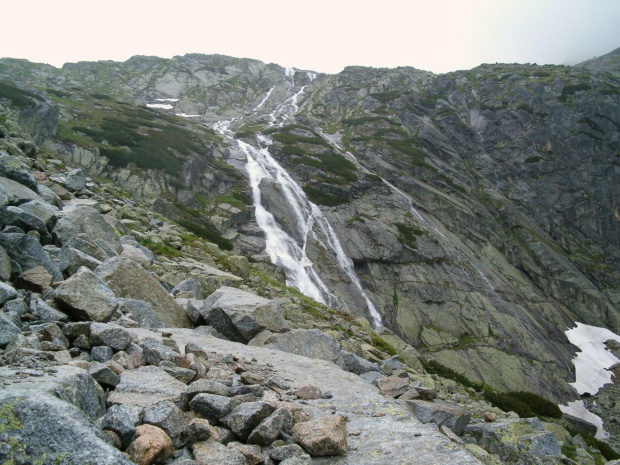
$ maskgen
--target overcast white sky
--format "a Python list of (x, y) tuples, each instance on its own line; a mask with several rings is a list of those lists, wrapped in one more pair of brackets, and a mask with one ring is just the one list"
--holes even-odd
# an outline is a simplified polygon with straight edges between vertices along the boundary
[(0, 56), (19, 58), (60, 66), (66, 62), (101, 60), (123, 61), (134, 55), (152, 55), (167, 57), (189, 53), (221, 54), (249, 58), (323, 72), (336, 73), (348, 65), (383, 67), (409, 66), (437, 72), (471, 68), (483, 63), (503, 62), (573, 64), (608, 52), (620, 46), (620, 0), (335, 0), (15, 0), (3, 3), (2, 40), (0, 44)]

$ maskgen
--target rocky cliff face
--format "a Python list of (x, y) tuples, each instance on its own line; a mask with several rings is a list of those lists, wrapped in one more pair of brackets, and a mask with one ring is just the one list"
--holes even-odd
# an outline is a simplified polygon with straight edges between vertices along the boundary
[[(133, 196), (167, 216), (197, 228), (222, 245), (248, 255), (261, 255), (265, 246), (264, 232), (257, 225), (245, 173), (246, 156), (235, 141), (203, 127), (227, 119), (237, 138), (259, 147), (259, 132), (271, 138), (270, 152), (323, 211), (352, 261), (363, 288), (387, 327), (428, 355), (474, 379), (502, 389), (530, 389), (556, 400), (573, 399), (571, 359), (575, 351), (563, 334), (576, 320), (618, 331), (620, 298), (619, 127), (620, 79), (608, 61), (581, 67), (518, 65), (484, 65), (472, 70), (439, 75), (408, 68), (389, 70), (352, 67), (335, 76), (296, 72), (254, 61), (215, 56), (189, 55), (168, 60), (137, 56), (124, 63), (79, 63), (58, 69), (9, 59), (0, 62), (0, 75), (14, 88), (27, 79), (33, 93), (52, 101), (60, 116), (56, 138), (49, 132), (44, 149), (119, 183)], [(359, 316), (370, 316), (364, 298), (319, 241), (309, 241), (304, 251), (342, 307)], [(261, 200), (285, 231), (295, 233), (294, 218), (276, 183), (261, 186)], [(279, 114), (296, 113), (285, 125), (274, 124)], [(2, 100), (8, 109), (17, 107), (14, 101)], [(146, 110), (143, 104), (160, 106)]]

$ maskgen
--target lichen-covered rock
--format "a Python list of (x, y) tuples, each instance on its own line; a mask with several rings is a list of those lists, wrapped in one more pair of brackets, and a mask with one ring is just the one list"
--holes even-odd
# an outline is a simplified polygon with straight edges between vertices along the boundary
[(181, 408), (185, 405), (186, 397), (186, 385), (172, 377), (159, 368), (152, 366), (145, 366), (132, 370), (128, 370), (122, 373), (120, 377), (120, 382), (112, 393), (108, 397), (108, 405), (131, 403), (145, 408), (160, 401), (169, 400), (173, 402)]
[(293, 436), (298, 443), (312, 456), (335, 456), (347, 454), (347, 436), (345, 419), (340, 416), (326, 416), (318, 419), (296, 424), (293, 429)]
[(339, 344), (333, 337), (319, 330), (314, 329), (310, 330), (292, 330), (286, 333), (278, 334), (272, 334), (263, 339), (259, 335), (260, 341), (256, 339), (250, 342), (249, 345), (257, 345), (305, 356), (324, 360), (338, 364), (342, 364), (342, 357)]
[(54, 298), (58, 305), (79, 320), (90, 320), (98, 322), (104, 322), (108, 321), (116, 310), (118, 305), (115, 295), (106, 284), (99, 279), (95, 274), (86, 267), (82, 267), (72, 276), (57, 288), (54, 293)]
[(45, 464), (61, 463), (69, 465), (132, 465), (130, 461), (119, 451), (107, 443), (103, 435), (86, 416), (74, 406), (52, 395), (41, 392), (0, 392), (0, 459), (4, 463), (35, 463), (43, 459)]
[(422, 423), (434, 423), (440, 426), (445, 426), (458, 435), (462, 434), (471, 419), (471, 413), (461, 407), (457, 404), (436, 400), (431, 402), (423, 400), (410, 400), (405, 402), (407, 406)]
[(224, 465), (247, 465), (247, 461), (244, 455), (238, 451), (233, 449), (230, 449), (218, 442), (197, 442), (192, 447), (192, 451), (195, 459), (198, 465), (213, 465), (217, 464)]
[(243, 440), (246, 440), (251, 431), (256, 427), (265, 419), (275, 411), (275, 406), (266, 402), (244, 402), (221, 420), (227, 427)]
[(153, 310), (166, 327), (188, 327), (192, 326), (184, 311), (174, 300), (155, 278), (154, 278), (137, 263), (125, 257), (115, 257), (104, 262), (95, 270), (95, 274), (113, 290), (118, 297), (128, 298), (145, 301), (151, 304)]
[(63, 245), (70, 240), (80, 234), (84, 234), (91, 240), (101, 239), (114, 247), (118, 254), (121, 250), (114, 228), (108, 224), (100, 213), (91, 207), (79, 206), (62, 213), (62, 215), (57, 222), (53, 231), (61, 241)]

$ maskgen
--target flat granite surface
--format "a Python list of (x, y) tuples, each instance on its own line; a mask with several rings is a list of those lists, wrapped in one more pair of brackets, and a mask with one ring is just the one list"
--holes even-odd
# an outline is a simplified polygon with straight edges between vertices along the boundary
[[(349, 451), (345, 456), (337, 457), (313, 458), (313, 463), (324, 465), (414, 465), (465, 465), (482, 463), (462, 447), (449, 441), (433, 424), (422, 424), (403, 406), (382, 396), (376, 387), (364, 381), (357, 375), (344, 371), (336, 365), (326, 361), (308, 358), (267, 348), (250, 346), (223, 340), (209, 336), (195, 335), (191, 329), (167, 328), (166, 332), (172, 333), (171, 338), (177, 342), (182, 352), (187, 343), (194, 343), (206, 350), (221, 354), (230, 354), (249, 359), (256, 358), (259, 364), (270, 364), (294, 389), (307, 385), (314, 385), (324, 392), (331, 391), (333, 398), (308, 401), (304, 409), (311, 415), (340, 414), (348, 419), (347, 424)], [(161, 333), (145, 329), (130, 329), (139, 338), (149, 337), (160, 338)]]

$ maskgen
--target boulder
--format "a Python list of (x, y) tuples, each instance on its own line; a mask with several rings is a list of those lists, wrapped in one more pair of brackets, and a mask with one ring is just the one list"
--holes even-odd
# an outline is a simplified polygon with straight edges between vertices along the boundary
[(164, 325), (153, 310), (151, 304), (147, 302), (135, 299), (119, 298), (118, 300), (119, 306), (119, 310), (130, 318), (138, 323), (139, 327), (144, 328), (162, 328)]
[(101, 261), (77, 249), (64, 245), (58, 255), (59, 265), (60, 269), (69, 276), (73, 275), (81, 267), (85, 267), (91, 270), (96, 269), (101, 263)]
[(190, 419), (185, 412), (181, 410), (173, 403), (169, 401), (162, 401), (147, 408), (142, 419), (142, 423), (154, 425), (162, 429), (171, 439), (175, 448), (180, 448), (183, 444), (181, 437), (189, 426)]
[(219, 395), (206, 393), (200, 393), (195, 395), (189, 404), (190, 409), (208, 420), (217, 423), (222, 418), (229, 414), (233, 405), (231, 398)]
[(90, 335), (89, 340), (92, 346), (108, 346), (116, 351), (125, 350), (131, 341), (131, 336), (129, 332), (122, 327), (113, 324), (97, 323), (92, 323), (90, 326)]
[(54, 206), (58, 208), (63, 208), (63, 202), (56, 192), (49, 187), (42, 184), (38, 184), (38, 190), (39, 194), (42, 200), (48, 204)]
[(53, 231), (57, 236), (63, 245), (64, 244), (79, 234), (84, 234), (92, 241), (100, 239), (113, 246), (114, 250), (119, 254), (121, 250), (120, 243), (118, 242), (115, 230), (108, 223), (98, 211), (93, 208), (84, 206), (79, 206), (70, 210), (63, 212), (61, 217), (56, 224)]
[(273, 300), (268, 300), (254, 294), (230, 287), (222, 287), (209, 296), (198, 310), (207, 324), (213, 327), (229, 339), (241, 342), (248, 342), (263, 330), (269, 330), (273, 332), (280, 332), (288, 330), (289, 326), (284, 319), (277, 302)]
[(247, 441), (250, 444), (255, 444), (263, 446), (268, 446), (279, 437), (280, 433), (283, 429), (291, 430), (293, 426), (293, 418), (291, 413), (288, 409), (282, 408), (278, 408), (274, 413), (260, 423), (250, 434)]
[(248, 345), (259, 345), (273, 349), (313, 358), (325, 360), (341, 365), (342, 363), (342, 357), (339, 344), (333, 337), (317, 329), (307, 330), (301, 330), (297, 329), (281, 334), (272, 334), (259, 341), (252, 340)]
[(31, 201), (21, 204), (20, 207), (23, 211), (27, 212), (41, 219), (50, 231), (53, 229), (58, 219), (59, 211), (58, 207), (49, 203), (38, 200), (31, 200)]
[(202, 289), (199, 281), (193, 278), (187, 278), (179, 283), (172, 289), (171, 293), (175, 296), (180, 292), (190, 291), (195, 293), (198, 298), (202, 298)]
[(296, 457), (300, 457), (306, 455), (302, 448), (296, 444), (290, 444), (272, 448), (269, 454), (272, 459), (280, 462), (292, 458)]
[(72, 276), (57, 288), (54, 293), (54, 299), (61, 308), (69, 313), (77, 320), (90, 320), (98, 322), (105, 322), (109, 320), (118, 307), (116, 297), (109, 287), (92, 272), (87, 267), (82, 267)]
[(4, 247), (0, 246), (0, 280), (4, 281), (8, 281), (11, 276), (11, 260), (7, 252)]
[(174, 452), (173, 443), (166, 433), (161, 429), (155, 426), (146, 424), (137, 427), (134, 440), (129, 446), (126, 451), (128, 456), (133, 463), (140, 465), (148, 465), (161, 463), (173, 456)]
[(248, 436), (260, 423), (274, 412), (276, 408), (272, 404), (265, 402), (244, 402), (231, 413), (220, 420), (233, 432), (243, 440), (246, 440)]
[(105, 437), (84, 414), (74, 406), (48, 393), (36, 392), (22, 392), (0, 391), (0, 455), (0, 459), (5, 463), (64, 463), (74, 465), (133, 465), (130, 461), (118, 450), (106, 442)]
[(118, 253), (107, 245), (104, 241), (91, 240), (86, 234), (81, 233), (76, 236), (63, 243), (63, 248), (68, 247), (76, 249), (93, 258), (102, 262), (113, 257), (118, 256)]
[(218, 442), (197, 442), (192, 447), (192, 451), (196, 462), (200, 465), (213, 465), (217, 464), (226, 465), (249, 465), (244, 455), (238, 451), (233, 449), (230, 449)]
[(144, 366), (136, 369), (123, 372), (120, 377), (120, 382), (112, 393), (108, 396), (108, 404), (112, 405), (129, 403), (144, 407), (166, 400), (170, 400), (181, 408), (185, 405), (187, 386), (169, 375), (164, 371), (157, 367), (151, 366)]
[(30, 307), (30, 311), (34, 314), (38, 316), (39, 321), (43, 323), (48, 322), (67, 321), (68, 317), (65, 313), (61, 312), (56, 309), (52, 307), (40, 298), (36, 298), (31, 300)]
[(125, 257), (114, 257), (104, 262), (95, 270), (95, 274), (101, 279), (120, 297), (140, 300), (150, 303), (154, 312), (166, 327), (191, 327), (191, 324), (184, 311), (174, 300), (155, 278), (135, 262)]
[(29, 167), (17, 158), (0, 151), (0, 176), (14, 181), (30, 189), (35, 192), (37, 191), (37, 183)]
[[(72, 404), (93, 420), (102, 416), (105, 412), (105, 393), (101, 388), (84, 369), (67, 365), (58, 365), (55, 373), (42, 373), (38, 376), (21, 379), (19, 383), (5, 386), (5, 390), (20, 393), (28, 393), (35, 392), (39, 394), (46, 393)], [(3, 366), (0, 370), (0, 379), (7, 380), (16, 376), (15, 369)]]
[[(0, 235), (0, 244), (7, 252), (9, 256), (21, 268), (18, 273), (40, 266), (44, 267), (53, 277), (54, 281), (61, 281), (63, 277), (58, 265), (52, 261), (49, 255), (43, 248), (37, 239), (29, 235), (18, 233), (4, 233)], [(18, 270), (13, 269), (14, 273)]]
[(101, 429), (106, 429), (111, 430), (117, 433), (121, 439), (123, 450), (131, 443), (136, 432), (136, 428), (140, 424), (144, 409), (139, 406), (130, 404), (112, 405), (107, 411), (101, 423)]
[(7, 301), (15, 299), (18, 295), (16, 290), (10, 285), (2, 282), (0, 282), (0, 305), (4, 305)]
[(0, 186), (7, 198), (8, 204), (16, 206), (33, 200), (44, 201), (34, 190), (29, 188), (18, 182), (0, 175)]
[(375, 379), (372, 384), (376, 385), (379, 389), (383, 395), (393, 398), (397, 398), (409, 390), (409, 378), (402, 378), (394, 376), (383, 378)]
[(154, 258), (154, 254), (151, 252), (148, 254), (140, 248), (133, 246), (134, 245), (123, 244), (122, 249), (121, 256), (128, 258), (134, 261), (143, 267), (147, 267), (153, 264)]
[(226, 445), (228, 449), (234, 450), (241, 453), (245, 457), (247, 465), (257, 465), (263, 463), (265, 458), (261, 450), (261, 447), (256, 445), (243, 444), (238, 442), (232, 442)]
[(84, 188), (86, 184), (86, 176), (84, 172), (81, 168), (77, 168), (69, 171), (65, 177), (65, 188), (71, 192), (76, 192)]
[(367, 372), (374, 371), (379, 372), (379, 366), (375, 363), (373, 363), (354, 354), (342, 350), (343, 365), (344, 369), (351, 372), (359, 375)]
[(439, 426), (446, 426), (456, 434), (461, 435), (471, 419), (471, 413), (458, 405), (452, 403), (441, 401), (407, 400), (406, 405), (421, 423), (433, 423)]
[(312, 456), (334, 456), (347, 454), (347, 436), (345, 419), (341, 416), (326, 416), (318, 419), (296, 424), (293, 429), (293, 436), (300, 446), (304, 449)]
[(202, 379), (198, 379), (198, 380), (189, 385), (187, 389), (188, 399), (192, 398), (198, 394), (202, 393), (213, 394), (220, 396), (229, 397), (231, 388), (222, 383), (214, 380)]
[(8, 206), (5, 210), (0, 213), (0, 222), (5, 225), (10, 226), (15, 226), (26, 232), (31, 231), (36, 231), (40, 234), (42, 243), (47, 244), (51, 243), (51, 237), (43, 220), (31, 213), (23, 210), (19, 207), (12, 206)]
[(44, 267), (38, 266), (22, 273), (15, 279), (15, 283), (18, 288), (32, 291), (33, 292), (41, 293), (49, 288), (52, 282), (53, 277)]
[(106, 364), (99, 362), (91, 362), (89, 366), (88, 371), (89, 375), (102, 386), (105, 387), (113, 388), (118, 385), (120, 380), (118, 375), (110, 368)]
[(2, 312), (0, 312), (0, 349), (3, 349), (21, 335), (20, 329)]
[(159, 366), (164, 361), (168, 361), (173, 362), (182, 357), (181, 354), (164, 344), (161, 340), (149, 337), (146, 337), (139, 343), (143, 349), (141, 357), (143, 365), (150, 365)]

